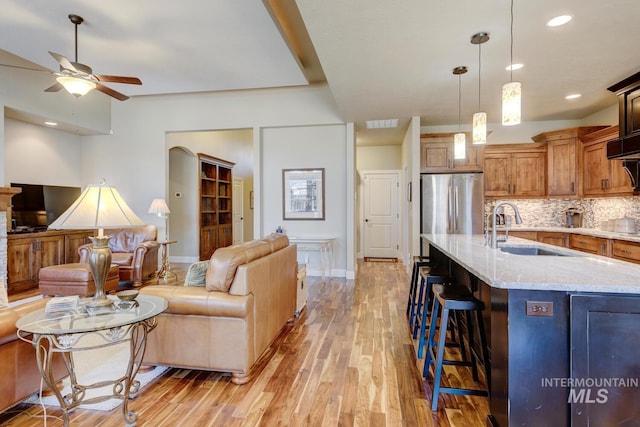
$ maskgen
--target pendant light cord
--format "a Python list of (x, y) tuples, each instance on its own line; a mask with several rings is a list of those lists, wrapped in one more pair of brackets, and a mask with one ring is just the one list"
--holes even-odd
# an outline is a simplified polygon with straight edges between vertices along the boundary
[(482, 110), (481, 109), (481, 43), (478, 44), (479, 48), (478, 63), (479, 64), (478, 69), (478, 111)]
[(510, 58), (511, 56), (510, 63), (510, 79), (512, 83), (513, 81), (513, 20), (514, 22), (513, 15), (513, 10), (514, 2), (515, 1), (511, 0), (510, 15), (511, 20), (510, 27)]
[(461, 74), (458, 75), (459, 79), (459, 99), (458, 118), (459, 130), (460, 132), (461, 124)]

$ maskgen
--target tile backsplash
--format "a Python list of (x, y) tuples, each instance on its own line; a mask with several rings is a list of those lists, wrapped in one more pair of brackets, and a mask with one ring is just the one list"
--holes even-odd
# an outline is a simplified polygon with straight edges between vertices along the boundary
[[(523, 226), (536, 227), (565, 227), (565, 211), (570, 208), (577, 208), (583, 212), (582, 227), (587, 228), (600, 228), (601, 222), (610, 219), (625, 217), (633, 218), (636, 224), (636, 228), (640, 230), (640, 197), (613, 197), (609, 198), (598, 198), (574, 200), (548, 199), (522, 199), (508, 200), (518, 207), (523, 220)], [(485, 213), (492, 212), (495, 201), (488, 201), (485, 205)], [(510, 207), (504, 207), (504, 214), (514, 216)]]

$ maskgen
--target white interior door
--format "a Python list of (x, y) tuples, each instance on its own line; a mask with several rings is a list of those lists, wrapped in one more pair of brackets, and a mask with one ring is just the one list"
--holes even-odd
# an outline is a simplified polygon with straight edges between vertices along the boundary
[(233, 184), (232, 217), (233, 244), (238, 244), (244, 241), (244, 184), (243, 180), (238, 178), (233, 178)]
[(389, 171), (391, 172), (363, 172), (363, 236), (364, 240), (363, 253), (364, 257), (381, 258), (397, 258), (399, 245), (398, 238), (399, 222), (398, 205), (399, 172)]

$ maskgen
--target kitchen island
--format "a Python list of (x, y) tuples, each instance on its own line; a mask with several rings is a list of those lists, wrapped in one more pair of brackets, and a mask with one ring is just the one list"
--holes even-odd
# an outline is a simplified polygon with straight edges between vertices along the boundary
[[(491, 414), (487, 424), (498, 426), (604, 426), (611, 425), (640, 426), (640, 391), (638, 382), (640, 377), (640, 265), (512, 237), (495, 249), (485, 245), (483, 235), (436, 235), (426, 234), (421, 237), (429, 244), (430, 264), (434, 272), (452, 274), (456, 281), (469, 287), (485, 304), (484, 320), (489, 343), (492, 386), (490, 400)], [(523, 255), (537, 251), (545, 255)]]

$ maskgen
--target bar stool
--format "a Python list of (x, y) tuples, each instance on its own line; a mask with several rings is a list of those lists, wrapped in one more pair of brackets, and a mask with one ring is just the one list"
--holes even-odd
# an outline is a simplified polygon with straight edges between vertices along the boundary
[[(425, 344), (425, 340), (430, 310), (429, 311), (430, 303), (433, 299), (433, 291), (432, 289), (434, 284), (449, 284), (453, 283), (452, 278), (448, 275), (431, 275), (428, 270), (420, 270), (420, 278), (418, 294), (416, 301), (415, 313), (413, 325), (413, 339), (418, 339), (417, 359), (421, 359)], [(452, 338), (455, 342), (455, 332), (452, 331)]]
[(420, 278), (420, 272), (424, 270), (429, 271), (429, 264), (428, 260), (424, 260), (418, 257), (414, 262), (412, 271), (412, 275), (410, 285), (410, 289), (407, 304), (406, 314), (409, 319), (409, 326), (412, 330), (413, 327), (416, 310), (417, 299), (416, 301), (418, 285)]
[[(487, 342), (482, 317), (482, 312), (484, 308), (484, 303), (473, 296), (466, 286), (454, 285), (449, 286), (433, 285), (434, 298), (427, 344), (427, 352), (423, 372), (425, 379), (429, 376), (431, 364), (434, 364), (434, 383), (432, 397), (432, 412), (437, 410), (439, 393), (444, 393), (464, 395), (489, 396), (490, 384), (490, 371)], [(455, 314), (465, 313), (470, 357), (468, 362), (463, 355), (463, 360), (454, 360), (444, 359), (447, 325), (450, 319), (450, 310)], [(478, 381), (477, 363), (479, 362), (483, 365), (487, 384), (487, 390), (446, 387), (441, 386), (443, 365), (471, 366), (474, 381)], [(482, 356), (480, 356), (474, 346), (474, 327), (478, 328)], [(439, 318), (441, 327), (435, 328)], [(436, 342), (436, 330), (438, 330), (438, 336)], [(460, 341), (463, 341), (463, 337), (459, 336)]]

